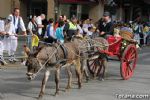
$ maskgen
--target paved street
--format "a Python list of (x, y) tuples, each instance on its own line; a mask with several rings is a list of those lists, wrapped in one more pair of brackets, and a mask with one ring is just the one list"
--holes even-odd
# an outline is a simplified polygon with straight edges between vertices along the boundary
[[(52, 71), (51, 76), (48, 82), (45, 94), (43, 100), (118, 100), (120, 99), (116, 97), (119, 95), (127, 95), (125, 94), (138, 95), (136, 94), (142, 95), (149, 94), (150, 97), (150, 47), (146, 47), (140, 51), (139, 54), (139, 58), (136, 70), (135, 71), (134, 75), (131, 79), (126, 81), (122, 80), (121, 81), (119, 62), (115, 61), (110, 61), (109, 64), (107, 79), (106, 80), (102, 82), (97, 80), (92, 80), (88, 82), (90, 83), (83, 83), (83, 88), (79, 90), (77, 87), (76, 83), (76, 79), (74, 79), (73, 89), (72, 89), (68, 92), (64, 92), (64, 90), (66, 83), (66, 78), (67, 76), (64, 70), (61, 74), (61, 79), (60, 86), (62, 91), (61, 91), (59, 96), (54, 97), (53, 95), (55, 91), (54, 74)], [(11, 66), (7, 68), (0, 69), (0, 100), (36, 100), (37, 97), (40, 90), (40, 87), (43, 73), (41, 72), (39, 76), (34, 80), (30, 82), (31, 81), (28, 81), (25, 74), (26, 72), (26, 68), (25, 66), (15, 65), (16, 66)], [(147, 100), (145, 99), (139, 99), (142, 100)], [(138, 99), (133, 99), (136, 100)]]

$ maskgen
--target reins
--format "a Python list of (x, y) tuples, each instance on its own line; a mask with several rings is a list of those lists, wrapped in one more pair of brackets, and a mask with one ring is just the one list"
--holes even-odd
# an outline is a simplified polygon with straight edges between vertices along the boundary
[[(55, 52), (56, 54), (61, 44), (59, 44), (56, 49), (52, 54), (51, 56), (50, 54), (48, 58), (43, 65), (39, 62), (40, 65), (41, 67), (38, 71), (37, 73), (33, 74), (34, 77), (37, 76), (37, 75), (45, 66), (48, 62), (55, 54)], [(38, 58), (36, 59), (39, 61)]]

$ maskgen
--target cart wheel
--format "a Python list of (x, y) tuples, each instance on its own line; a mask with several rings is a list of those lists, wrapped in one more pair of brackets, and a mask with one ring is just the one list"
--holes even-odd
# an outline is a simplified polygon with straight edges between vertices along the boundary
[(123, 53), (121, 60), (121, 64), (120, 68), (121, 76), (124, 80), (127, 80), (132, 77), (132, 76), (134, 72), (135, 66), (136, 68), (137, 56), (137, 50), (135, 45), (131, 44), (127, 46)]
[[(103, 70), (102, 75), (103, 77), (105, 74), (105, 73), (107, 66), (107, 59), (102, 59), (98, 58), (96, 59), (88, 60), (87, 63), (88, 68), (90, 73), (95, 77), (99, 75), (100, 75), (101, 70)], [(103, 60), (103, 64), (102, 62)], [(102, 67), (103, 67), (103, 68), (102, 69)], [(105, 68), (105, 69), (104, 70), (104, 68)]]
[(101, 65), (99, 59), (100, 58), (95, 58), (97, 59), (87, 60), (87, 65), (90, 73), (94, 76), (95, 73), (97, 77), (98, 74), (101, 70)]

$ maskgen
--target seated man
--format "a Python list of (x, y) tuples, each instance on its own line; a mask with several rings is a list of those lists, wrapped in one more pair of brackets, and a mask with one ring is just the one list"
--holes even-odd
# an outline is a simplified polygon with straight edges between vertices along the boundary
[(106, 38), (108, 37), (106, 36), (113, 35), (114, 27), (113, 29), (113, 24), (111, 20), (110, 13), (108, 12), (104, 12), (102, 20), (100, 21), (97, 29), (99, 30), (101, 38), (102, 37)]

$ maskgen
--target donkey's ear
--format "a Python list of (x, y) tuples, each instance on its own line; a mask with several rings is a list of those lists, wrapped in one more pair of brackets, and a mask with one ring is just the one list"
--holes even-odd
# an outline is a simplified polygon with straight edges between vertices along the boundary
[(30, 53), (30, 50), (25, 44), (23, 47), (24, 51), (27, 55), (28, 57)]
[(37, 56), (40, 51), (41, 51), (43, 47), (41, 46), (42, 47), (38, 47), (34, 48), (34, 51), (32, 55), (35, 57)]

